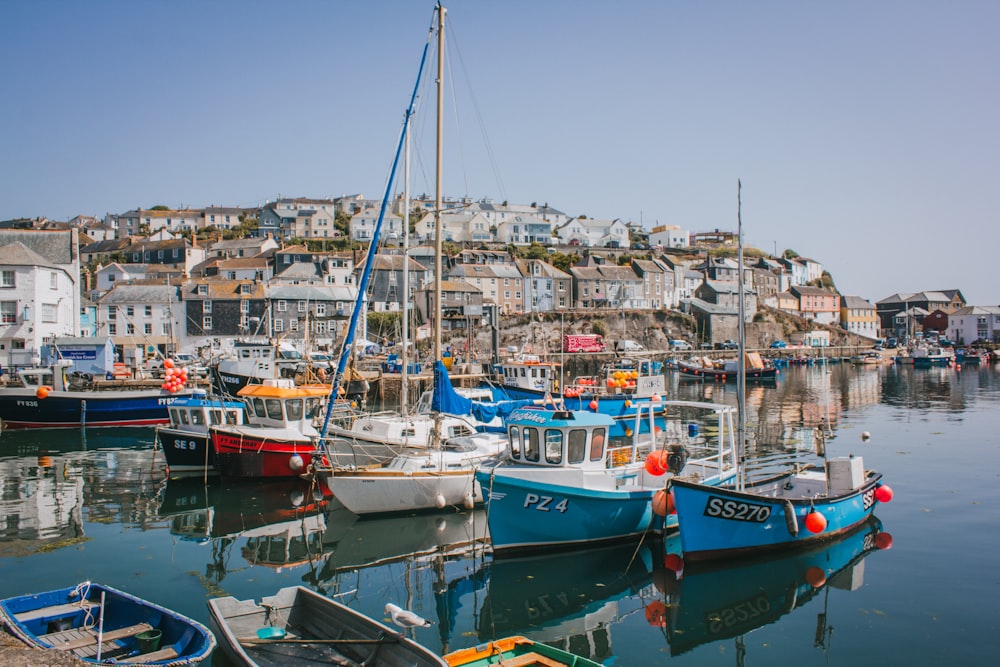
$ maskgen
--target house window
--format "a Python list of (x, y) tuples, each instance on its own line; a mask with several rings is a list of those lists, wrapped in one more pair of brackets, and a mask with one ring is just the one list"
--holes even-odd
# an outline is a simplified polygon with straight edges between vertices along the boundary
[(147, 335), (152, 335), (153, 331), (153, 327), (152, 323), (145, 323), (144, 326), (144, 334)]
[(315, 326), (316, 333), (322, 335), (326, 333), (326, 323), (324, 322), (320, 321), (316, 323), (316, 328)]
[(153, 306), (149, 305), (148, 305), (144, 307), (145, 313), (145, 317), (148, 318), (152, 317)]
[(283, 332), (284, 328), (284, 321), (280, 319), (275, 319), (273, 325), (275, 333), (279, 333)]
[(249, 313), (250, 309), (250, 301), (247, 299), (242, 299), (240, 303), (240, 309), (242, 313)]
[(117, 313), (118, 311), (117, 306), (111, 305), (107, 307), (107, 319), (112, 320), (117, 318)]
[(241, 317), (239, 325), (241, 329), (245, 330), (249, 329), (249, 317), (245, 315)]
[(4, 301), (0, 303), (0, 323), (5, 324), (15, 324), (17, 321), (17, 301)]
[(15, 271), (11, 270), (4, 270), (0, 272), (0, 287), (7, 288), (11, 288), (16, 286), (15, 277)]
[(58, 289), (58, 275), (54, 272), (49, 273), (50, 282), (50, 289)]
[(134, 306), (130, 305), (129, 305), (127, 306), (126, 307), (126, 316), (130, 319), (134, 317), (135, 313), (135, 311)]
[(212, 330), (212, 326), (213, 324), (211, 316), (204, 316), (203, 319), (203, 327), (202, 327), (204, 331), (208, 331)]
[(299, 300), (297, 303), (297, 312), (302, 313), (306, 312), (306, 302), (303, 300)]
[(42, 304), (41, 310), (42, 322), (49, 323), (53, 323), (57, 321), (57, 308), (56, 304)]
[(206, 285), (203, 284), (198, 286), (198, 294), (203, 295), (207, 295), (208, 290)]
[(299, 327), (298, 326), (298, 320), (293, 318), (289, 320), (289, 330), (293, 332), (298, 331)]
[(135, 334), (135, 329), (134, 324), (130, 323), (127, 323), (126, 326), (126, 332), (125, 330), (126, 335), (130, 335), (130, 336)]
[(208, 314), (213, 312), (213, 302), (210, 300), (204, 300), (203, 303), (203, 313)]
[(246, 295), (251, 295), (252, 285), (248, 283), (240, 284), (240, 293)]
[(116, 323), (112, 322), (108, 324), (108, 335), (113, 336), (117, 335), (117, 328)]
[(170, 322), (162, 322), (161, 325), (161, 334), (167, 336), (171, 335), (170, 326)]
[(287, 302), (284, 300), (279, 300), (277, 303), (277, 308), (279, 312), (285, 312), (287, 309)]

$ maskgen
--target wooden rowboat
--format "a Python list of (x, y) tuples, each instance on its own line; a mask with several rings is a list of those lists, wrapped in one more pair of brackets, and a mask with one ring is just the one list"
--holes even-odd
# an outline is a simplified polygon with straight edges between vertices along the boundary
[(403, 665), (417, 667), (445, 667), (448, 663), (428, 649), (373, 619), (329, 598), (304, 587), (281, 588), (274, 596), (262, 598), (259, 604), (251, 600), (238, 600), (232, 596), (209, 599), (210, 625), (218, 636), (222, 649), (234, 664), (250, 666), (290, 665), (302, 662), (344, 665)]
[(601, 663), (577, 655), (521, 636), (513, 636), (445, 654), (445, 659), (450, 667), (486, 667), (494, 665), (506, 667), (601, 667)]
[(198, 663), (208, 657), (217, 644), (211, 632), (201, 624), (177, 613), (108, 586), (85, 582), (75, 586), (43, 593), (23, 595), (0, 600), (0, 619), (12, 634), (32, 647), (66, 652), (85, 662), (99, 664), (111, 662), (120, 665), (186, 665)]

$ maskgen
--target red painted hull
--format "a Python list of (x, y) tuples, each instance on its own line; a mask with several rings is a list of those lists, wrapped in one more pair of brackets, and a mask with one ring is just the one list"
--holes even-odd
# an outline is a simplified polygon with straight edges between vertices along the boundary
[(224, 477), (247, 478), (284, 478), (301, 476), (307, 472), (313, 460), (314, 448), (310, 441), (285, 441), (269, 438), (243, 434), (233, 434), (213, 430), (211, 436), (212, 442), (215, 452), (215, 461), (219, 474)]

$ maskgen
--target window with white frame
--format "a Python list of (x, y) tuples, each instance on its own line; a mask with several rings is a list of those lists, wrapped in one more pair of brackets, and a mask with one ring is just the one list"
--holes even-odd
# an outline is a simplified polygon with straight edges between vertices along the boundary
[(152, 335), (153, 331), (153, 327), (152, 323), (145, 323), (144, 326), (144, 334), (147, 335)]
[(198, 294), (203, 295), (207, 295), (208, 291), (208, 289), (207, 285), (203, 284), (198, 286)]
[(117, 306), (113, 305), (109, 305), (107, 308), (107, 319), (111, 320), (113, 319), (117, 319), (117, 314), (118, 310)]
[(208, 314), (213, 312), (213, 302), (210, 300), (204, 300), (203, 303), (203, 314)]
[(316, 303), (315, 306), (315, 316), (326, 316), (326, 303)]
[(112, 322), (108, 322), (108, 335), (113, 336), (117, 335), (117, 327), (116, 323)]
[(293, 332), (298, 331), (299, 327), (298, 324), (299, 324), (297, 319), (294, 318), (289, 320), (289, 330)]
[(16, 286), (15, 271), (13, 270), (2, 270), (0, 273), (0, 288), (12, 288)]
[(146, 318), (148, 318), (152, 317), (153, 313), (153, 306), (151, 305), (146, 305), (144, 308), (144, 314)]
[(50, 289), (58, 289), (58, 274), (55, 272), (49, 272), (49, 281)]
[(240, 285), (240, 293), (246, 295), (251, 294), (252, 290), (252, 285), (248, 283), (244, 283)]
[(213, 324), (211, 316), (204, 316), (203, 319), (203, 323), (202, 327), (204, 331), (208, 331), (212, 330)]
[(171, 335), (170, 326), (170, 322), (161, 322), (161, 334), (167, 336)]
[(0, 324), (17, 324), (17, 301), (4, 301), (0, 303)]
[(322, 321), (317, 321), (315, 328), (317, 335), (322, 335), (326, 333), (326, 323)]
[(126, 335), (134, 335), (135, 333), (135, 329), (134, 324), (130, 323), (127, 323), (126, 326), (126, 332), (125, 330)]
[(280, 333), (284, 331), (284, 321), (280, 319), (276, 319), (273, 323), (273, 328), (275, 333)]
[(241, 313), (250, 313), (250, 301), (247, 299), (242, 299), (240, 302), (240, 307)]
[(49, 323), (55, 323), (57, 320), (57, 304), (42, 304), (41, 310), (42, 322)]
[(135, 314), (135, 309), (133, 305), (130, 305), (126, 306), (126, 316), (129, 318), (133, 318)]
[(278, 300), (277, 304), (277, 308), (278, 312), (283, 312), (287, 311), (287, 302), (284, 300)]
[(306, 301), (300, 299), (297, 303), (297, 312), (302, 313), (306, 312)]

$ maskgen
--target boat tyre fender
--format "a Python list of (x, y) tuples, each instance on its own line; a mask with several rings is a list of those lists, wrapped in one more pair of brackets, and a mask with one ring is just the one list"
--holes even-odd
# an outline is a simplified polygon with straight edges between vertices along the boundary
[(788, 500), (784, 500), (784, 511), (787, 529), (792, 538), (797, 537), (799, 530), (797, 519), (792, 503)]
[(673, 445), (667, 457), (667, 461), (668, 471), (673, 474), (676, 475), (680, 473), (686, 465), (687, 453), (683, 446)]

